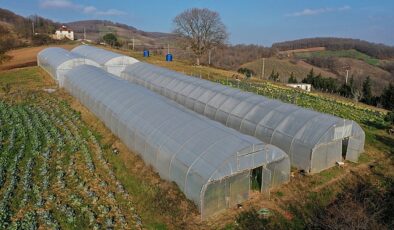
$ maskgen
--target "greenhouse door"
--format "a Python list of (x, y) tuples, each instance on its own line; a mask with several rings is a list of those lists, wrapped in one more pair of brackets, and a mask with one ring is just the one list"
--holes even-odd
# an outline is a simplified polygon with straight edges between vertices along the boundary
[(261, 191), (262, 183), (262, 167), (257, 167), (259, 168), (255, 168), (252, 170), (251, 179), (251, 183), (250, 181), (251, 186), (251, 190), (254, 190)]
[(346, 159), (347, 152), (348, 148), (349, 138), (344, 138), (342, 141), (342, 158), (345, 159)]
[(272, 175), (271, 170), (268, 169), (263, 167), (259, 167), (252, 170), (251, 183), (251, 189), (253, 190), (257, 190), (263, 193), (268, 192), (271, 186), (272, 180), (271, 182), (271, 177)]
[(271, 170), (264, 168), (262, 168), (262, 180), (261, 184), (262, 184), (261, 188), (261, 192), (264, 193), (269, 193), (269, 191), (271, 186), (272, 180), (271, 182), (272, 175)]

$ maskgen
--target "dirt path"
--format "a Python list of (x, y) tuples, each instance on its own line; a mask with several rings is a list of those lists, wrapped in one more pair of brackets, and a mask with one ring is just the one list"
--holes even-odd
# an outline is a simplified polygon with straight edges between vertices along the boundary
[(67, 44), (65, 45), (53, 45), (47, 46), (29, 47), (18, 49), (12, 50), (6, 53), (7, 55), (12, 56), (10, 60), (0, 64), (0, 70), (7, 70), (11, 69), (37, 65), (37, 62), (36, 57), (39, 52), (44, 49), (50, 47), (60, 47), (65, 49), (70, 50), (76, 46), (78, 45), (73, 45)]

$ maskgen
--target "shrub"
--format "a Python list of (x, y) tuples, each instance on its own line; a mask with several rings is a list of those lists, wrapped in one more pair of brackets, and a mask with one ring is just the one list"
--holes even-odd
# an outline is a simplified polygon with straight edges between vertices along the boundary
[(394, 125), (394, 109), (388, 113), (385, 117), (385, 119), (384, 117), (385, 121), (390, 122), (390, 124)]
[(244, 230), (245, 229), (252, 230), (256, 230), (261, 229), (259, 230), (269, 229), (268, 225), (269, 221), (269, 219), (260, 218), (257, 212), (254, 208), (249, 209), (249, 210), (241, 212), (236, 218), (236, 220), (237, 224), (236, 229)]

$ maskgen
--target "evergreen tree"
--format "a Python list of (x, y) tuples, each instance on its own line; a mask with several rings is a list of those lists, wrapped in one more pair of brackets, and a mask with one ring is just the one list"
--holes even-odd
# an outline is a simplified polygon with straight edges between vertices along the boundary
[(383, 94), (381, 96), (381, 102), (384, 108), (385, 108), (389, 110), (394, 110), (394, 85), (390, 83), (388, 87), (384, 89)]
[(251, 70), (247, 68), (239, 68), (237, 72), (245, 75), (246, 78), (248, 78), (252, 77), (255, 73)]
[(313, 67), (307, 75), (306, 78), (305, 78), (301, 81), (304, 83), (312, 84), (315, 88), (314, 82), (315, 76), (314, 71)]
[(276, 72), (275, 74), (275, 69), (273, 69), (269, 77), (269, 80), (275, 81), (279, 81), (279, 72)]
[(112, 33), (107, 33), (107, 34), (102, 37), (104, 38), (102, 38), (104, 42), (112, 46), (118, 46), (119, 44), (118, 39), (116, 35)]
[(373, 100), (371, 85), (371, 81), (369, 76), (367, 76), (367, 77), (363, 83), (362, 88), (362, 92), (363, 96), (362, 101), (367, 104), (372, 104)]
[(344, 97), (351, 98), (352, 98), (352, 90), (350, 85), (344, 83), (339, 90), (340, 95)]
[(309, 73), (308, 72), (307, 78), (314, 78), (315, 77), (314, 70), (312, 67)]
[(288, 80), (288, 83), (298, 83), (297, 79), (295, 77), (293, 72), (292, 71)]

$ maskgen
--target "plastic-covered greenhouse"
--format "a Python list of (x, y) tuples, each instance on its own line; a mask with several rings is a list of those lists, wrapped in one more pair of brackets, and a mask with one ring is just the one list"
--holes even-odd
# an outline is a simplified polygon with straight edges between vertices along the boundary
[(55, 47), (51, 47), (43, 50), (38, 53), (37, 58), (37, 64), (50, 74), (52, 78), (54, 78), (58, 83), (62, 87), (64, 79), (64, 74), (71, 69), (76, 66), (84, 64), (99, 66), (98, 64), (91, 60), (83, 57), (77, 54), (71, 53), (64, 49)]
[(120, 76), (121, 72), (124, 70), (127, 65), (133, 64), (140, 61), (131, 57), (123, 55), (102, 49), (91, 46), (85, 45), (81, 45), (71, 50), (71, 52), (85, 57), (94, 61), (100, 65), (104, 69), (108, 72), (117, 76)]
[(169, 98), (186, 107), (213, 120), (218, 121), (245, 134), (254, 136), (266, 143), (273, 144), (288, 153), (293, 166), (311, 173), (319, 172), (333, 166), (344, 158), (356, 162), (360, 154), (364, 149), (365, 133), (356, 122), (317, 112), (261, 96), (225, 86), (205, 80), (188, 76), (143, 62), (139, 62), (128, 66), (121, 76), (122, 78), (144, 86), (151, 90)]
[(202, 218), (206, 217), (224, 209), (235, 205), (247, 199), (251, 188), (251, 174), (257, 170), (262, 171), (262, 190), (289, 181), (290, 161), (287, 155), (280, 149), (272, 145), (265, 144), (254, 137), (245, 135), (187, 109), (141, 86), (121, 80), (99, 68), (82, 64), (66, 74), (64, 87), (102, 121), (116, 135), (132, 150), (139, 154), (147, 164), (151, 165), (160, 175), (164, 179), (175, 182), (188, 198), (195, 202), (200, 209)]

